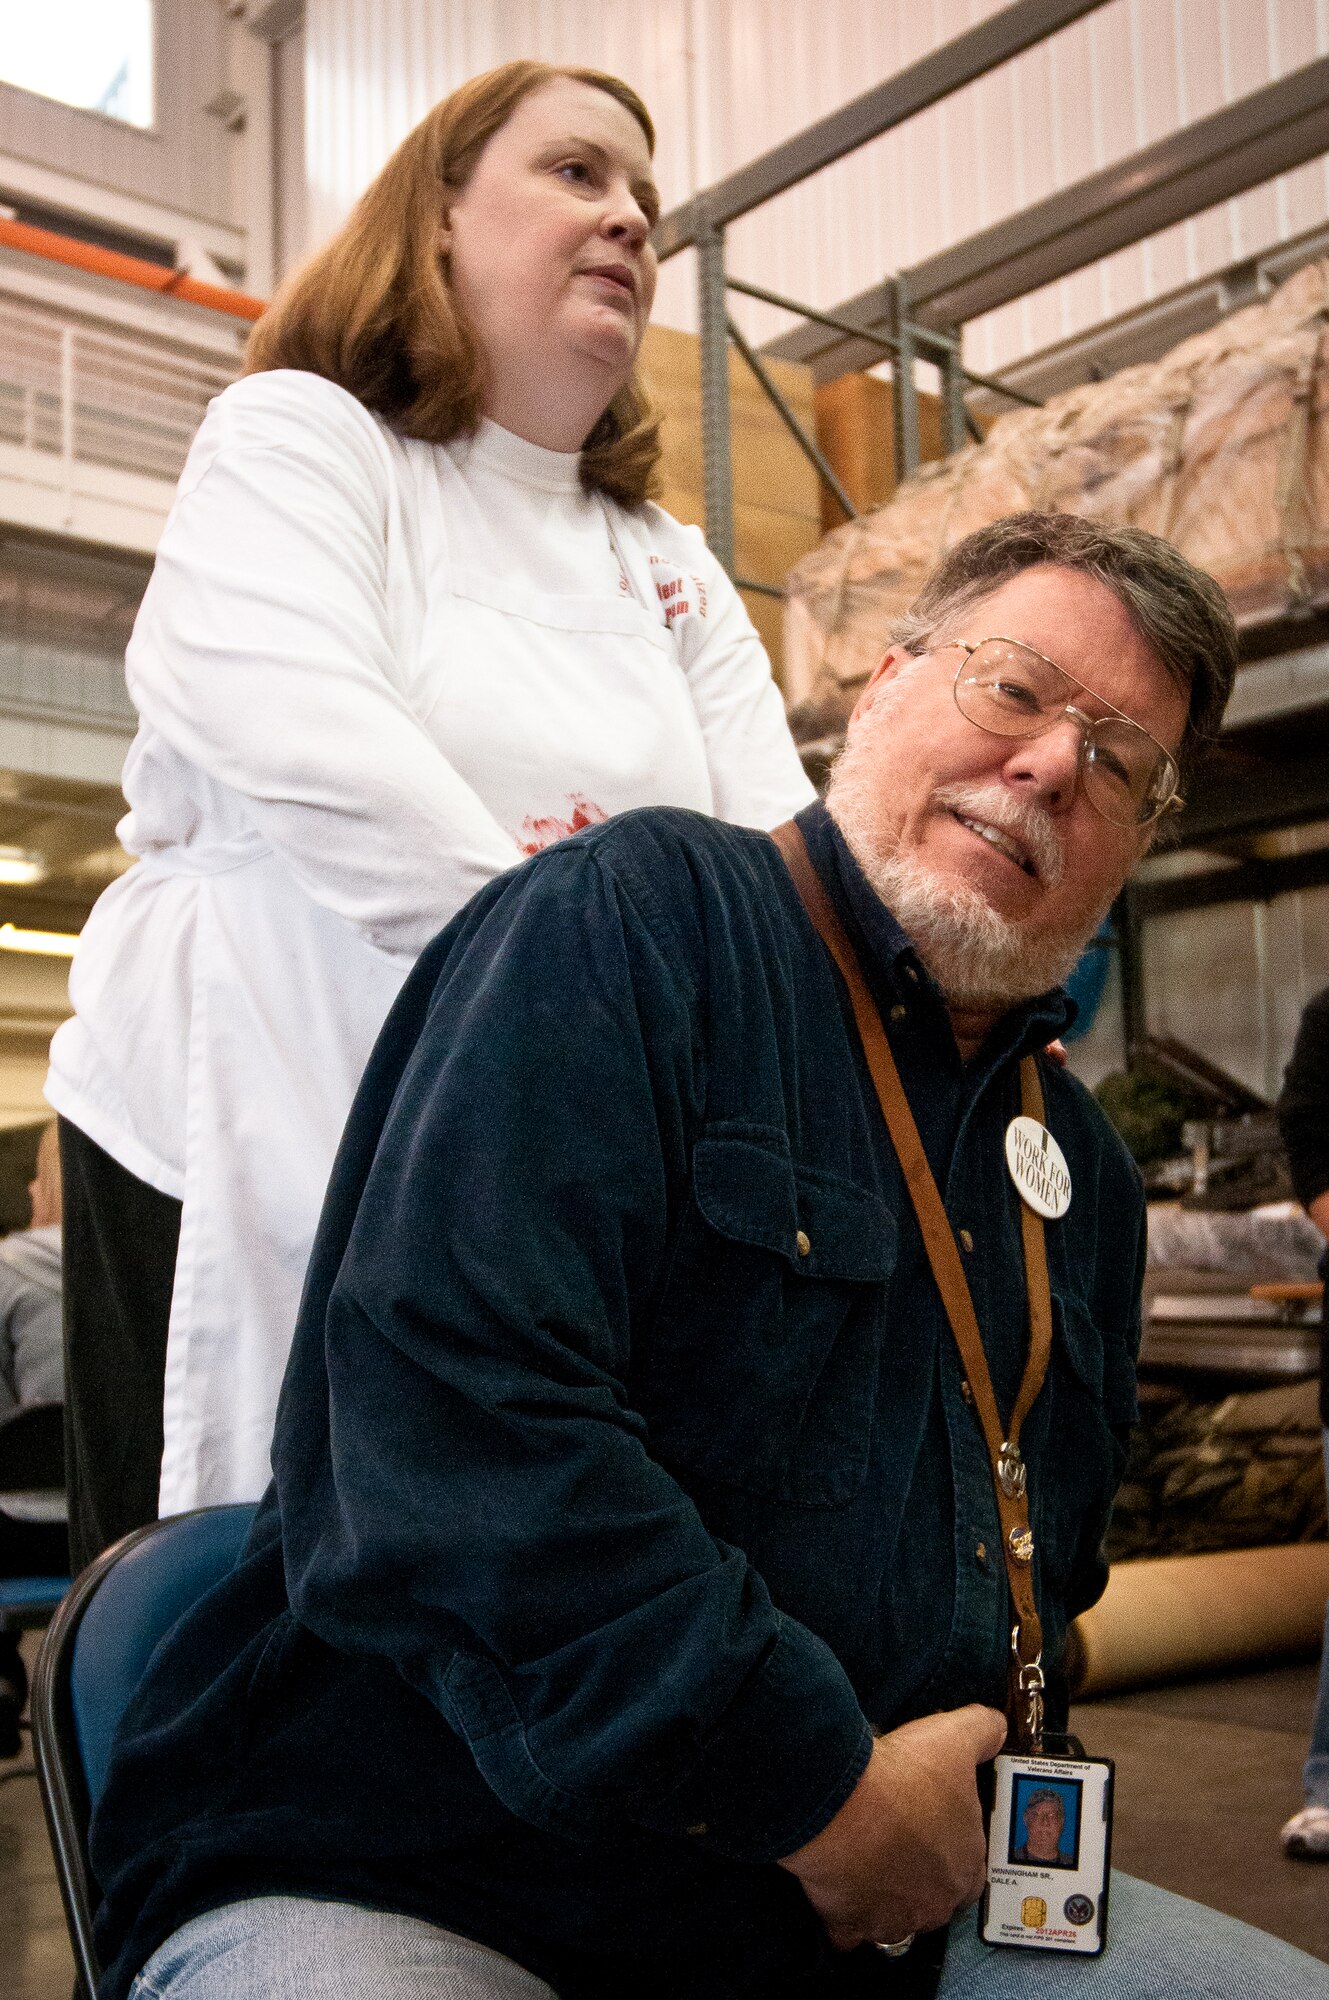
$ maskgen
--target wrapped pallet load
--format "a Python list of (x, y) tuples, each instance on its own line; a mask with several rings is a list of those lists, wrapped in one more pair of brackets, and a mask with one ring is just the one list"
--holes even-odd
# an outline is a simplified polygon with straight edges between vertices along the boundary
[(1160, 360), (1058, 395), (1040, 409), (1019, 408), (997, 420), (984, 442), (924, 468), (879, 509), (832, 532), (786, 579), (785, 688), (796, 738), (830, 747), (885, 646), (889, 622), (906, 608), (942, 552), (971, 531), (1005, 514), (1033, 506), (1141, 526), (1165, 536), (1222, 584), (1240, 624), (1252, 626), (1329, 603), (1329, 261), (1303, 268), (1266, 301), (1237, 312)]

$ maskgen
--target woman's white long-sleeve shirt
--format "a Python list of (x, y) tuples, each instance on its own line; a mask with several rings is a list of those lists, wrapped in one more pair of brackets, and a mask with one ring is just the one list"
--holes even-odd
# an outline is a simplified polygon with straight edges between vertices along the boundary
[(636, 513), (581, 490), (576, 456), (548, 452), (485, 422), (476, 436), (442, 448), (400, 437), (342, 390), (314, 375), (279, 370), (242, 379), (213, 402), (188, 458), (127, 655), (127, 681), (141, 724), (125, 765), (123, 843), (140, 861), (103, 895), (84, 929), (70, 979), (75, 1015), (55, 1036), (46, 1094), (57, 1110), (136, 1176), (184, 1202), (167, 1355), (162, 1511), (258, 1495), (266, 1483), (273, 1414), (310, 1247), (337, 1140), (378, 1028), (420, 949), (486, 880), (574, 827), (631, 807), (666, 802), (770, 827), (810, 798), (761, 645), (732, 586), (698, 534), (650, 504)]

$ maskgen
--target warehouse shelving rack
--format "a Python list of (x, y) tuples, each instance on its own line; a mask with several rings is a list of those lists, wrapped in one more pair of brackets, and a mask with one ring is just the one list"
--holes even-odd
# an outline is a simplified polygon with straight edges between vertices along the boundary
[[(816, 308), (726, 272), (726, 226), (1106, 4), (1109, 0), (1017, 0), (1005, 8), (695, 196), (660, 219), (653, 236), (661, 261), (692, 248), (697, 260), (704, 493), (708, 543), (740, 587), (780, 597), (779, 586), (736, 576), (727, 348), (733, 344), (849, 519), (858, 512), (824, 455), (782, 396), (763, 357), (809, 362), (818, 384), (889, 359), (892, 370), (895, 464), (901, 477), (916, 470), (921, 459), (916, 363), (932, 362), (941, 382), (943, 451), (950, 454), (978, 432), (965, 398), (970, 387), (1031, 405), (1039, 400), (1010, 383), (974, 372), (963, 363), (964, 323), (1324, 153), (1329, 105), (1329, 57), (1321, 58), (1211, 115), (829, 309)], [(731, 291), (795, 314), (804, 324), (757, 350), (745, 339), (727, 311)]]

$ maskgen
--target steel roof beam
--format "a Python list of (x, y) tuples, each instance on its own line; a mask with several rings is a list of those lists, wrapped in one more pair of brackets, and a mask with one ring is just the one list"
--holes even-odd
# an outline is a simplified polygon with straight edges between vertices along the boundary
[[(935, 328), (962, 324), (1324, 153), (1329, 135), (1329, 57), (1325, 57), (903, 272), (914, 316)], [(810, 363), (819, 382), (871, 365), (880, 355), (865, 342), (833, 337), (810, 325), (765, 344), (764, 353)], [(833, 309), (835, 316), (872, 330), (889, 328), (889, 289), (880, 284)]]
[(1105, 4), (1107, 0), (1017, 0), (1011, 5), (820, 120), (665, 215), (656, 226), (653, 239), (662, 261), (693, 245), (708, 226), (721, 228)]

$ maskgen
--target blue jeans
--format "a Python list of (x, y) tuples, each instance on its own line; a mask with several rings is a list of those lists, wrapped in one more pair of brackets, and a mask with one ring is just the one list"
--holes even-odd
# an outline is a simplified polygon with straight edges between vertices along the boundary
[(158, 1949), (131, 1988), (130, 2000), (273, 2000), (553, 2000), (552, 1989), (524, 1969), (491, 1950), (412, 1917), (342, 1903), (274, 1895), (230, 1904), (190, 1921)]
[[(349, 1905), (278, 1896), (232, 1904), (194, 1919), (160, 1947), (131, 1989), (130, 2000), (551, 2000), (551, 1988), (504, 1957), (415, 1919)], [(1329, 1966), (1238, 1921), (1120, 1874), (1113, 1874), (1109, 1949), (1099, 1960), (991, 1949), (978, 1941), (973, 1911), (955, 1920), (937, 2000), (1327, 2000)]]
[[(1303, 1785), (1307, 1802), (1329, 1807), (1329, 1605), (1327, 1605), (1324, 1637), (1316, 1705), (1313, 1722), (1310, 1749), (1303, 1769)], [(1325, 1430), (1324, 1437), (1326, 1484), (1329, 1489), (1329, 1430)]]

